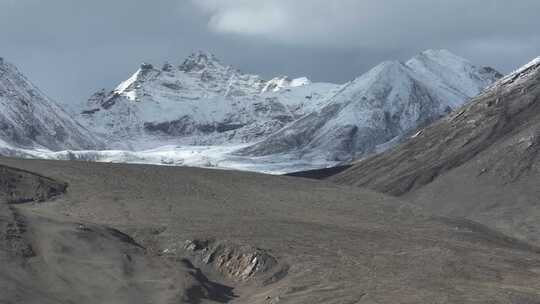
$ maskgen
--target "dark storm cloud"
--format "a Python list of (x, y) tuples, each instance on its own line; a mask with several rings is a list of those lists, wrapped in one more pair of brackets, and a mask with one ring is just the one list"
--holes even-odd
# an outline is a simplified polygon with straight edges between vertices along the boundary
[(503, 1), (499, 0), (293, 0), (94, 0), (90, 1), (68, 0), (0, 0), (0, 55), (15, 63), (48, 94), (66, 103), (80, 102), (99, 87), (109, 88), (132, 73), (140, 62), (147, 61), (158, 64), (166, 60), (179, 62), (190, 52), (197, 49), (206, 49), (215, 53), (225, 61), (246, 71), (270, 77), (277, 74), (306, 75), (319, 81), (343, 82), (360, 74), (384, 59), (405, 59), (426, 48), (447, 48), (481, 65), (491, 65), (506, 72), (540, 54), (540, 19), (537, 15), (540, 10), (540, 0)]

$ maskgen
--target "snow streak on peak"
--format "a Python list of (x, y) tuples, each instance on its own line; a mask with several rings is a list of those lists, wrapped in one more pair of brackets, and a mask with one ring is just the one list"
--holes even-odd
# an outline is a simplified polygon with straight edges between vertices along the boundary
[(262, 88), (262, 93), (269, 92), (277, 92), (283, 89), (303, 86), (308, 85), (312, 83), (307, 77), (303, 77), (291, 79), (287, 76), (280, 76), (282, 77), (277, 77), (267, 82), (263, 89)]
[(512, 83), (521, 78), (524, 78), (531, 73), (539, 69), (540, 69), (540, 57), (537, 57), (528, 63), (503, 78), (498, 82), (493, 85), (495, 86), (504, 85)]

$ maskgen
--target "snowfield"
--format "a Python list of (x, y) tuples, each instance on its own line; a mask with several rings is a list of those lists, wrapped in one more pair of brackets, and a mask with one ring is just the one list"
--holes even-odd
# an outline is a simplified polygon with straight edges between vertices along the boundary
[(329, 162), (324, 159), (316, 161), (303, 161), (291, 155), (253, 157), (233, 156), (233, 152), (246, 147), (246, 145), (220, 146), (164, 146), (154, 149), (139, 151), (115, 150), (84, 150), (80, 151), (70, 150), (56, 152), (44, 149), (22, 149), (12, 148), (3, 144), (0, 148), (0, 154), (8, 156), (28, 158), (59, 160), (69, 160), (99, 162), (143, 164), (171, 166), (179, 166), (198, 167), (216, 169), (224, 169), (257, 172), (277, 175), (317, 168), (331, 167), (340, 164), (336, 162)]

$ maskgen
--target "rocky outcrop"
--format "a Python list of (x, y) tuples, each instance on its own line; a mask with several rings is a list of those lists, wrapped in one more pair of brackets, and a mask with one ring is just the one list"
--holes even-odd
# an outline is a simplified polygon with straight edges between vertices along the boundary
[(13, 204), (31, 202), (42, 202), (65, 193), (67, 187), (66, 183), (56, 181), (52, 179), (29, 172), (24, 171), (3, 166), (0, 166), (0, 188), (1, 198), (9, 204)]
[(196, 261), (205, 265), (209, 265), (228, 279), (239, 282), (254, 282), (265, 285), (275, 282), (285, 276), (287, 271), (287, 266), (279, 263), (277, 259), (275, 258), (265, 250), (247, 245), (241, 245), (226, 241), (218, 242), (207, 240), (187, 240), (184, 245), (184, 249), (193, 256)]

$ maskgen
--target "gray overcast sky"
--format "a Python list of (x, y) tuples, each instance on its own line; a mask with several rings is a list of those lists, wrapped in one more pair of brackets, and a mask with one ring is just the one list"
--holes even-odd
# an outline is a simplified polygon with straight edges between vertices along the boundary
[(294, 76), (307, 76), (316, 81), (344, 82), (357, 76), (381, 61), (388, 59), (404, 60), (425, 49), (432, 48), (446, 48), (481, 65), (490, 65), (506, 73), (540, 54), (540, 0), (262, 0), (0, 0), (0, 56), (15, 64), (47, 94), (63, 103), (81, 102), (99, 88), (111, 88), (134, 72), (142, 61), (160, 64), (166, 60), (179, 64), (191, 51), (202, 49), (216, 54), (225, 63), (268, 78), (283, 74)]

